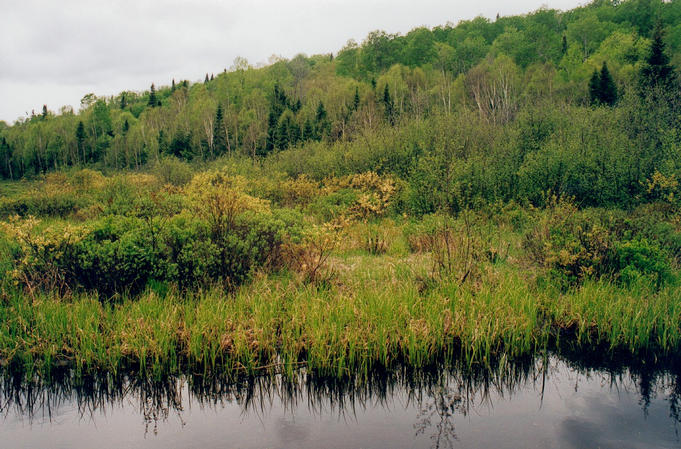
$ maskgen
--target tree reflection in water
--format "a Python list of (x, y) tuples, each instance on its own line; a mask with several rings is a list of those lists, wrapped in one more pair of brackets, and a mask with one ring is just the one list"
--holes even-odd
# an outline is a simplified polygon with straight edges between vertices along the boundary
[(642, 409), (645, 414), (653, 397), (664, 397), (668, 404), (670, 418), (677, 424), (681, 423), (681, 370), (676, 363), (653, 364), (593, 361), (574, 357), (567, 359), (553, 355), (533, 360), (500, 361), (485, 367), (469, 367), (454, 363), (418, 370), (401, 367), (372, 371), (370, 375), (351, 375), (339, 378), (323, 376), (301, 369), (294, 376), (268, 375), (232, 379), (211, 375), (166, 376), (159, 379), (137, 375), (99, 375), (77, 376), (69, 370), (54, 373), (49, 380), (5, 371), (0, 377), (0, 412), (5, 419), (13, 414), (33, 420), (53, 420), (53, 411), (63, 406), (76, 406), (81, 420), (94, 422), (98, 416), (105, 416), (118, 408), (135, 407), (144, 420), (147, 432), (158, 433), (158, 424), (175, 415), (183, 426), (183, 408), (189, 404), (197, 405), (202, 409), (219, 409), (237, 403), (243, 415), (254, 414), (265, 415), (278, 405), (291, 414), (304, 407), (313, 416), (337, 415), (341, 419), (357, 420), (357, 410), (376, 408), (390, 409), (397, 397), (406, 398), (406, 405), (417, 409), (414, 427), (415, 437), (429, 437), (433, 448), (452, 448), (457, 440), (455, 421), (458, 416), (464, 417), (480, 406), (493, 407), (492, 398), (509, 399), (521, 388), (532, 386), (541, 397), (546, 380), (568, 367), (578, 374), (575, 381), (586, 376), (598, 376), (613, 389), (635, 389), (639, 396)]

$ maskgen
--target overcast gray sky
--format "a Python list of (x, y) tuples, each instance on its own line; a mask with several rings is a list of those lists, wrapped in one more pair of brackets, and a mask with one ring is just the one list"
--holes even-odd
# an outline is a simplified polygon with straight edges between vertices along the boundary
[(145, 90), (153, 82), (159, 85), (169, 84), (171, 78), (201, 80), (206, 72), (215, 73), (229, 67), (237, 56), (245, 57), (253, 64), (266, 61), (273, 54), (289, 58), (299, 53), (310, 54), (336, 52), (351, 38), (359, 42), (372, 30), (381, 29), (393, 33), (405, 33), (417, 26), (434, 26), (482, 15), (488, 17), (525, 13), (543, 7), (568, 9), (586, 2), (571, 0), (520, 0), (511, 2), (500, 0), (249, 0), (0, 0), (0, 119), (10, 123), (34, 109), (37, 114), (45, 103), (54, 112), (64, 105), (77, 107), (84, 94), (109, 95), (125, 90)]

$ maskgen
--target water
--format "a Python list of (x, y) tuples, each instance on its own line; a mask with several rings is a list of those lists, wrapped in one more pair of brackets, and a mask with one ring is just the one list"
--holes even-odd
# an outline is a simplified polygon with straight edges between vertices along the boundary
[(552, 356), (544, 359), (501, 365), (489, 370), (470, 371), (453, 368), (413, 372), (404, 370), (376, 373), (369, 379), (350, 378), (339, 380), (316, 377), (301, 371), (295, 379), (263, 377), (230, 383), (199, 376), (172, 377), (159, 381), (107, 376), (78, 380), (67, 374), (49, 384), (36, 380), (28, 384), (5, 374), (0, 395), (0, 447), (7, 448), (287, 448), (680, 448), (681, 442), (679, 411), (681, 407), (681, 374), (674, 369), (618, 366), (593, 367)]

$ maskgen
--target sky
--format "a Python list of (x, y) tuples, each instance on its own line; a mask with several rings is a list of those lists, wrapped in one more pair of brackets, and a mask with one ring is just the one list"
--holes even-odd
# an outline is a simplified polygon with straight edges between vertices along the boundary
[(199, 81), (208, 73), (217, 73), (231, 66), (236, 57), (245, 57), (251, 64), (264, 63), (273, 55), (290, 58), (298, 54), (337, 53), (350, 38), (360, 43), (369, 32), (377, 29), (404, 34), (418, 26), (431, 27), (471, 19), (480, 15), (493, 19), (499, 12), (501, 16), (527, 13), (542, 7), (566, 10), (586, 2), (571, 0), (476, 0), (260, 0), (0, 0), (0, 105), (0, 118), (9, 124), (35, 110), (38, 114), (45, 103), (51, 111), (57, 111), (66, 104), (77, 109), (83, 96), (91, 92), (99, 96), (113, 95), (125, 90), (147, 90), (151, 83), (168, 86), (172, 78)]

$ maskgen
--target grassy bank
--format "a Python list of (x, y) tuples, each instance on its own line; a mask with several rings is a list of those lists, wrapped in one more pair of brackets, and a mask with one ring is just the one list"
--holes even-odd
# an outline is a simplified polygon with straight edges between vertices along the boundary
[(303, 364), (316, 371), (341, 375), (348, 370), (367, 370), (405, 360), (412, 367), (423, 366), (444, 355), (482, 364), (494, 357), (526, 355), (555, 342), (555, 337), (572, 338), (589, 345), (603, 344), (635, 353), (650, 350), (666, 353), (679, 349), (681, 306), (675, 286), (656, 292), (626, 289), (604, 282), (590, 282), (576, 290), (563, 293), (535, 288), (511, 269), (503, 268), (488, 274), (479, 287), (462, 286), (446, 282), (422, 292), (410, 263), (387, 257), (355, 256), (343, 261), (354, 265), (337, 283), (320, 287), (301, 284), (285, 277), (261, 277), (228, 297), (220, 288), (183, 296), (172, 292), (162, 296), (150, 290), (138, 298), (111, 305), (85, 294), (66, 300), (48, 296), (13, 295), (3, 300), (0, 312), (0, 355), (4, 361), (31, 370), (43, 371), (66, 362), (82, 370), (108, 370), (113, 372), (132, 366), (158, 374), (194, 370), (218, 370), (237, 373), (251, 373), (263, 370), (290, 371)]

